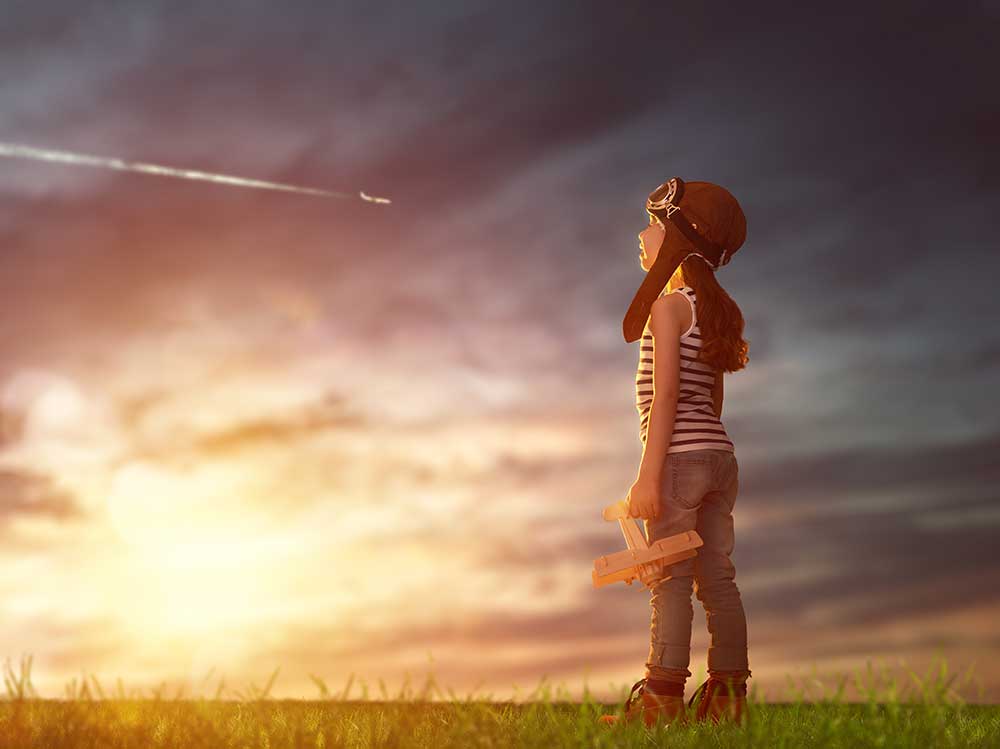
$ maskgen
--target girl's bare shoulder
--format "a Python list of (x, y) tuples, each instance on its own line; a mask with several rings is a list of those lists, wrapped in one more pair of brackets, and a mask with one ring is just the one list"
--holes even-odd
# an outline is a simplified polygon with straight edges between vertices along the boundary
[[(676, 333), (678, 337), (685, 328), (690, 325), (690, 306), (688, 302), (678, 290), (674, 290), (657, 298), (652, 304), (650, 316), (650, 327), (654, 336), (659, 332), (665, 332)], [(687, 315), (687, 325), (683, 324)]]

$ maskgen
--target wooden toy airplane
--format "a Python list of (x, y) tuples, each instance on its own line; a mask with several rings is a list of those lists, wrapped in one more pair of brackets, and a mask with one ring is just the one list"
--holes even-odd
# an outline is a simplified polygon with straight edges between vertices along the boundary
[(703, 541), (697, 532), (693, 530), (667, 537), (648, 544), (645, 536), (635, 519), (629, 516), (627, 500), (622, 500), (605, 508), (602, 513), (605, 521), (618, 520), (629, 549), (597, 558), (592, 574), (594, 588), (621, 581), (630, 585), (637, 577), (647, 589), (658, 583), (671, 577), (662, 573), (666, 566), (696, 556), (696, 548), (703, 545)]

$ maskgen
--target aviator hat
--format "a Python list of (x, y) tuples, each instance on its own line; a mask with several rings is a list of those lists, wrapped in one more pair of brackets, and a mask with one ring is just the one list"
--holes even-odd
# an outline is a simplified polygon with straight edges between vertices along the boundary
[(696, 181), (686, 182), (679, 177), (674, 177), (656, 188), (647, 199), (646, 208), (665, 228), (665, 236), (656, 259), (633, 298), (623, 322), (623, 334), (627, 342), (638, 340), (642, 334), (652, 305), (678, 266), (690, 255), (700, 256), (714, 271), (726, 265), (746, 239), (746, 218), (736, 198), (726, 189), (710, 182)]

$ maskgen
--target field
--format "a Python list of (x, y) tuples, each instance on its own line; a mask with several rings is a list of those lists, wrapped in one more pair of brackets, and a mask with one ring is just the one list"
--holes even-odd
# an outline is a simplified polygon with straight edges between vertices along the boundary
[(341, 692), (331, 696), (322, 680), (315, 678), (322, 700), (275, 700), (266, 696), (278, 672), (263, 689), (253, 687), (236, 700), (169, 697), (158, 690), (149, 698), (126, 695), (119, 682), (118, 694), (106, 694), (96, 679), (68, 686), (66, 699), (40, 699), (31, 695), (30, 659), (20, 678), (6, 673), (7, 696), (0, 704), (0, 746), (12, 749), (20, 747), (259, 747), (307, 747), (321, 749), (336, 747), (689, 747), (1000, 747), (1000, 706), (968, 704), (956, 696), (953, 679), (944, 669), (931, 678), (915, 677), (904, 687), (891, 680), (855, 684), (868, 696), (865, 701), (847, 702), (842, 699), (843, 686), (821, 697), (776, 704), (756, 702), (751, 689), (751, 721), (744, 727), (697, 724), (686, 727), (669, 726), (651, 730), (635, 724), (610, 729), (597, 725), (596, 716), (619, 709), (621, 703), (606, 705), (585, 697), (572, 703), (544, 681), (527, 700), (498, 703), (475, 695), (460, 696), (439, 688), (431, 677), (417, 694), (405, 687), (397, 697), (369, 700), (365, 686), (362, 699), (349, 699), (353, 677)]

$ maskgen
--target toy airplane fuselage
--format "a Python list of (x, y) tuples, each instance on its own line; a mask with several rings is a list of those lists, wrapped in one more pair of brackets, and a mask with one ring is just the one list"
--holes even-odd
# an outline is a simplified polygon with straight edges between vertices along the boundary
[(674, 563), (696, 556), (696, 548), (703, 545), (703, 541), (697, 532), (693, 530), (667, 537), (648, 544), (645, 536), (635, 519), (629, 516), (627, 500), (622, 500), (605, 508), (602, 515), (606, 521), (618, 520), (629, 549), (596, 558), (592, 575), (594, 588), (621, 581), (630, 585), (637, 577), (647, 589), (659, 582), (670, 579), (670, 575), (664, 575), (664, 569)]

